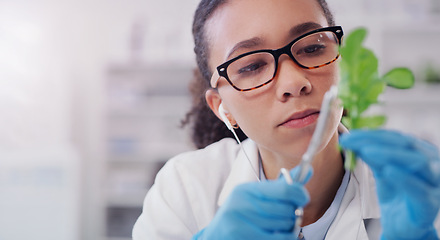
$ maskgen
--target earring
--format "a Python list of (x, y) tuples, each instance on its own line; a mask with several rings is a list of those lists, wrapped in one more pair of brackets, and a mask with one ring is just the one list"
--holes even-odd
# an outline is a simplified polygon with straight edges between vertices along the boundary
[(232, 126), (234, 129), (238, 129), (239, 127), (238, 123), (234, 120), (236, 119), (232, 119), (232, 121), (230, 121)]

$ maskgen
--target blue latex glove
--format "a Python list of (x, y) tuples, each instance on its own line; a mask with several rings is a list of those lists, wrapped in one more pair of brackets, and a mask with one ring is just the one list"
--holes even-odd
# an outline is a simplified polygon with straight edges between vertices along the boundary
[(423, 141), (394, 131), (380, 130), (355, 130), (341, 137), (340, 143), (342, 147), (353, 151), (365, 162), (371, 167), (376, 180), (378, 196), (381, 212), (381, 221), (383, 229), (382, 238), (387, 240), (398, 239), (439, 239), (433, 225), (440, 206), (440, 161), (438, 148)]
[[(295, 183), (289, 186), (281, 175), (279, 179), (272, 181), (255, 182), (243, 184), (236, 187), (226, 201), (220, 208), (214, 218), (208, 226), (194, 236), (192, 240), (225, 240), (240, 239), (265, 240), (269, 239), (274, 240), (288, 240), (295, 239), (292, 232), (295, 221), (294, 211), (297, 207), (306, 205), (309, 201), (309, 196), (302, 184)], [(298, 167), (290, 171), (292, 178), (298, 171)], [(312, 174), (308, 174), (308, 180)]]

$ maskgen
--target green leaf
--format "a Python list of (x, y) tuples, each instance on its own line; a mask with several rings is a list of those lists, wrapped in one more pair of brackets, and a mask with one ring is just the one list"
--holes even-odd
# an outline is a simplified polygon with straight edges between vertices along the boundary
[(344, 153), (346, 153), (344, 167), (345, 165), (345, 169), (347, 169), (353, 172), (356, 165), (356, 157), (355, 153), (349, 150), (348, 150)]
[(351, 129), (352, 128), (351, 119), (347, 117), (343, 117), (342, 120), (342, 124), (348, 128), (349, 129)]
[(349, 62), (353, 62), (351, 61), (356, 60), (356, 55), (358, 54), (359, 48), (364, 40), (367, 34), (367, 30), (364, 28), (360, 28), (353, 30), (345, 39), (345, 44), (341, 51), (342, 58), (347, 58), (345, 59)]
[(373, 80), (375, 81), (371, 81), (369, 85), (365, 91), (364, 90), (362, 97), (371, 102), (377, 102), (378, 97), (385, 89), (386, 84), (384, 82), (377, 79)]
[(378, 116), (374, 116), (362, 117), (358, 119), (357, 120), (356, 124), (361, 128), (365, 128), (374, 129), (382, 126), (386, 121), (386, 117), (383, 115), (376, 115)]
[[(379, 76), (378, 68), (379, 62), (374, 52), (362, 46), (362, 44), (367, 34), (366, 28), (360, 28), (351, 32), (344, 40), (343, 46), (339, 49), (342, 57), (339, 66), (341, 75), (341, 79), (339, 83), (339, 92), (338, 96), (342, 102), (342, 105), (346, 111), (346, 115), (342, 119), (342, 123), (350, 129), (363, 128), (377, 128), (383, 125), (386, 121), (386, 117), (382, 115), (374, 116), (364, 116), (364, 112), (373, 104), (377, 104), (379, 95), (384, 91), (387, 84), (397, 88), (409, 88), (413, 86), (414, 82), (414, 76), (408, 69), (404, 68), (393, 69), (383, 77)], [(356, 155), (352, 152), (346, 150), (346, 168), (350, 170), (354, 169), (356, 162)]]
[[(351, 96), (356, 99), (356, 101), (352, 100), (351, 102), (355, 104), (357, 106), (355, 110), (359, 113), (358, 114), (353, 116), (356, 117), (360, 117), (362, 113), (368, 109), (370, 105), (374, 104), (378, 102), (378, 96), (382, 93), (385, 88), (385, 83), (381, 81), (382, 80), (375, 78), (371, 78), (368, 83), (367, 87), (354, 88), (352, 89), (356, 89), (352, 92), (357, 92), (357, 97)], [(355, 107), (353, 106), (347, 106), (353, 108)], [(340, 99), (343, 101), (344, 103), (344, 99)]]
[(367, 31), (366, 28), (362, 27), (355, 29), (350, 33), (350, 34), (346, 36), (345, 42), (345, 46), (350, 49), (347, 51), (352, 52), (356, 52), (352, 50), (357, 50), (358, 47), (362, 45), (363, 42), (367, 35)]
[(389, 86), (400, 89), (406, 89), (410, 88), (414, 86), (415, 78), (412, 72), (407, 68), (404, 68), (400, 67), (402, 68), (397, 68), (393, 69), (384, 75), (383, 79), (387, 84)]
[(377, 79), (378, 71), (378, 60), (377, 58), (371, 50), (363, 48), (360, 52), (360, 56), (359, 57), (360, 59), (358, 68), (359, 82), (361, 88), (364, 88), (368, 86), (370, 82)]

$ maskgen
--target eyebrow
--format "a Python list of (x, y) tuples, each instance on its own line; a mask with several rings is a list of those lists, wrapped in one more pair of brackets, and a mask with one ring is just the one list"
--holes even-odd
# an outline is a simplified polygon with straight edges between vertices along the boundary
[(235, 45), (234, 46), (229, 52), (227, 56), (227, 59), (229, 59), (231, 55), (235, 52), (240, 49), (250, 49), (263, 43), (262, 39), (258, 37), (253, 37), (255, 38), (248, 39), (240, 42)]
[[(290, 38), (298, 36), (307, 32), (311, 30), (317, 29), (323, 27), (319, 24), (314, 22), (306, 22), (301, 24), (300, 24), (293, 27), (289, 30), (289, 36)], [(227, 59), (229, 59), (232, 54), (238, 50), (243, 49), (250, 49), (262, 44), (263, 40), (259, 37), (256, 37), (242, 41), (238, 43), (231, 49), (227, 55)]]
[(317, 29), (322, 28), (323, 26), (315, 22), (307, 22), (297, 25), (290, 29), (289, 34), (290, 37), (297, 37), (307, 32)]

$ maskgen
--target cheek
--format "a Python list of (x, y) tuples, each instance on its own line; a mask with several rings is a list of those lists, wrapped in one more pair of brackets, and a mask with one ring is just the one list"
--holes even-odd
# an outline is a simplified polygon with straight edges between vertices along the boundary
[(243, 123), (254, 122), (249, 120), (254, 119), (254, 115), (256, 106), (248, 99), (245, 98), (246, 94), (237, 91), (228, 85), (219, 87), (219, 93), (222, 99), (223, 104), (240, 127), (242, 127)]
[(340, 74), (339, 65), (336, 63), (334, 63), (333, 69), (331, 74), (332, 74), (331, 76), (333, 80), (333, 84), (339, 84), (340, 78)]
[(326, 74), (326, 78), (329, 85), (337, 85), (339, 82), (340, 77), (339, 76), (339, 69), (337, 64), (332, 64), (328, 70), (327, 68)]
[(263, 118), (262, 117), (264, 106), (258, 105), (260, 104), (255, 104), (252, 102), (241, 101), (240, 104), (236, 104), (236, 105), (233, 111), (234, 113), (233, 115), (238, 124), (243, 130), (245, 132), (247, 132), (247, 134), (251, 133), (259, 126), (261, 126)]
[(231, 93), (223, 98), (225, 103), (229, 108), (229, 110), (232, 116), (242, 130), (247, 135), (251, 138), (254, 138), (262, 132), (261, 126), (267, 126), (267, 115), (270, 115), (266, 110), (271, 108), (267, 105), (270, 101), (264, 96), (259, 96), (247, 93), (238, 92), (229, 92), (229, 89), (223, 93)]
[(315, 82), (320, 85), (325, 85), (321, 83), (324, 83), (329, 86), (338, 84), (340, 79), (339, 70), (339, 68), (337, 63), (333, 63), (329, 65), (321, 68), (309, 70), (311, 71), (309, 73), (310, 79), (315, 79)]

